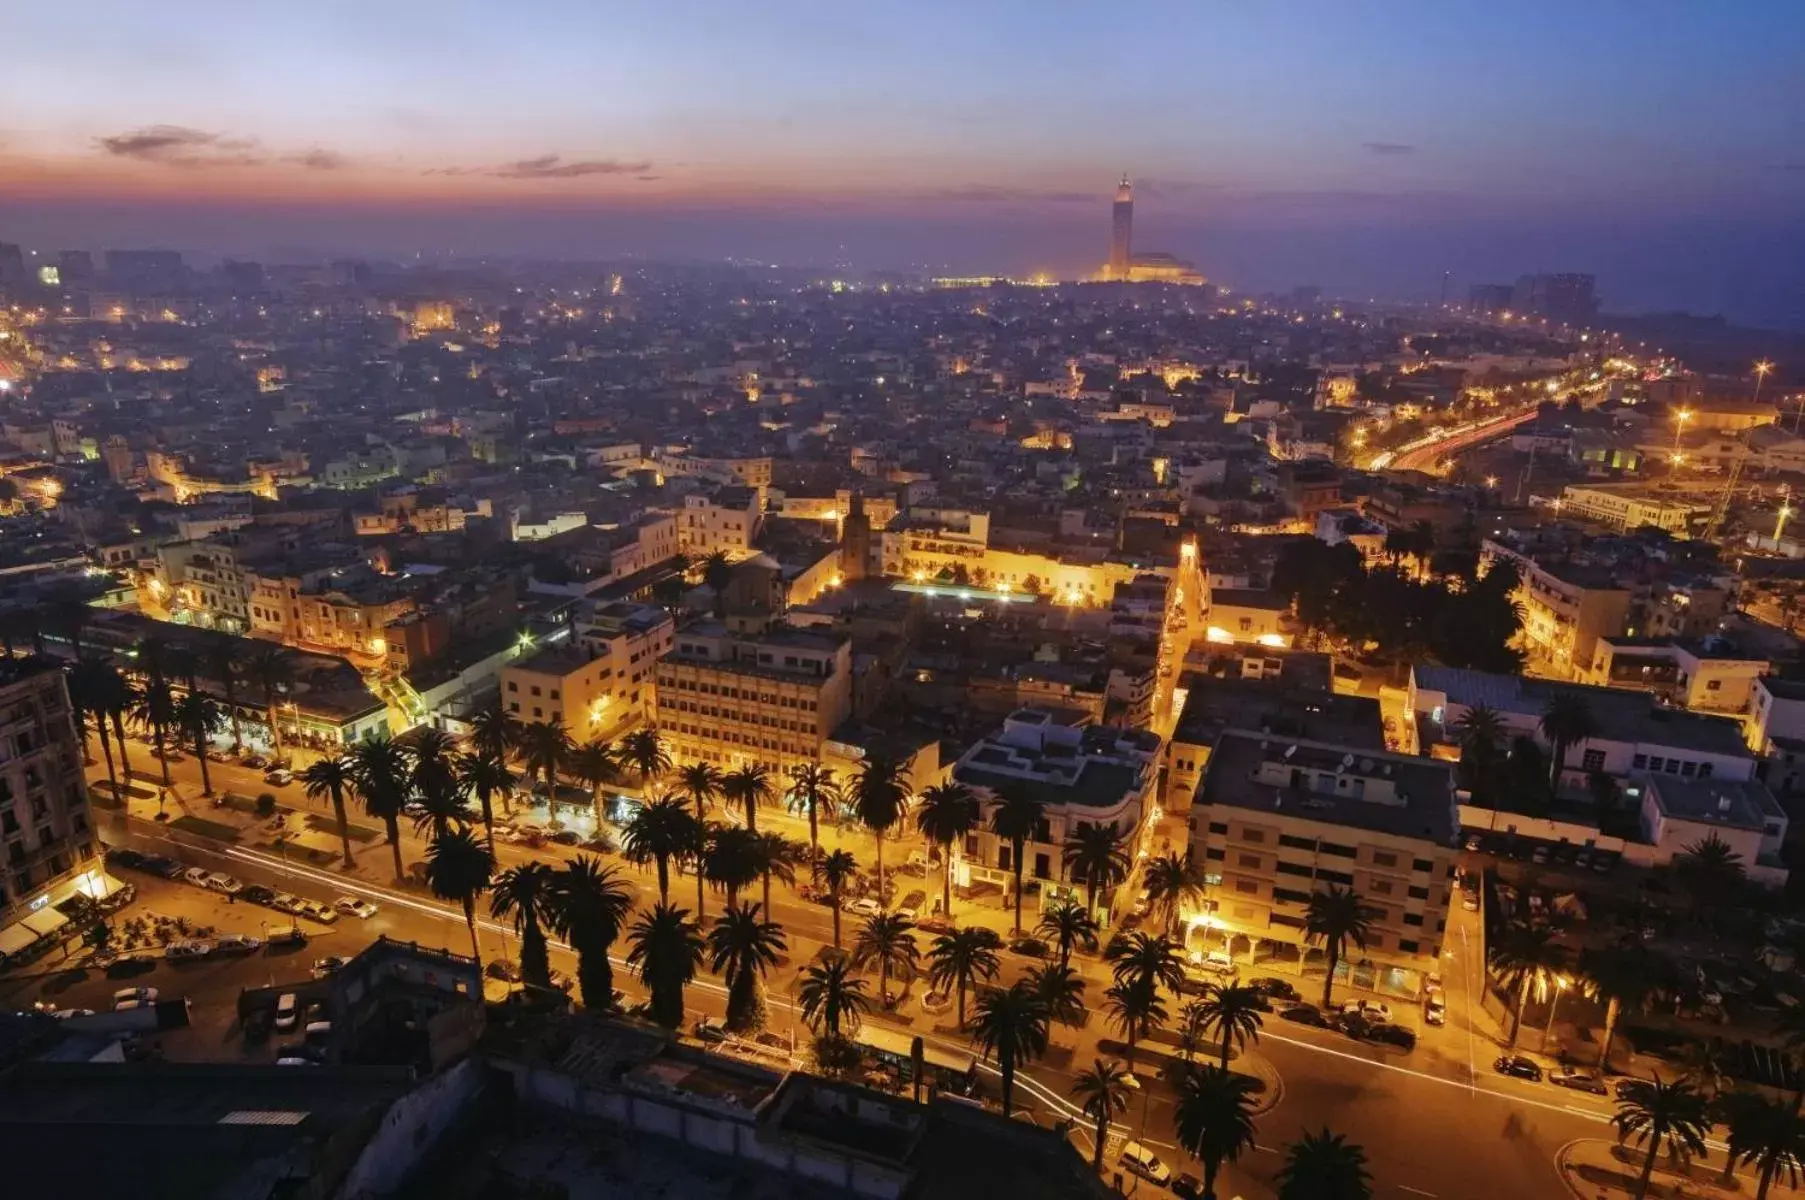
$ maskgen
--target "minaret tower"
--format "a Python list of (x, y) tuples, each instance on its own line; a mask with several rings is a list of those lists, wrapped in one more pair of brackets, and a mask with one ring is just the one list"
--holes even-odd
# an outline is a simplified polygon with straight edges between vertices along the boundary
[(1132, 256), (1133, 192), (1128, 176), (1125, 172), (1117, 189), (1113, 206), (1111, 243), (1108, 270), (1110, 279), (1125, 281), (1129, 278)]

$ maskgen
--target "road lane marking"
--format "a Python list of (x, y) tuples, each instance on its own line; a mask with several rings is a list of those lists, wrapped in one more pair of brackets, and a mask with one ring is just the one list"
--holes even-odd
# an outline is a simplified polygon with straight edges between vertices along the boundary
[(1406, 1192), (1416, 1195), (1427, 1197), (1435, 1197), (1436, 1193), (1417, 1188), (1407, 1185), (1398, 1185), (1400, 1190)]

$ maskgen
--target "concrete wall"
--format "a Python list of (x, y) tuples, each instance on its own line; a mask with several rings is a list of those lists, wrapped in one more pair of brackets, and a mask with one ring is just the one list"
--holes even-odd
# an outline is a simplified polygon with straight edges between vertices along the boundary
[(391, 1105), (348, 1174), (339, 1195), (346, 1200), (395, 1194), (411, 1171), (449, 1129), (483, 1088), (483, 1075), (473, 1060), (466, 1059), (442, 1074), (429, 1079)]

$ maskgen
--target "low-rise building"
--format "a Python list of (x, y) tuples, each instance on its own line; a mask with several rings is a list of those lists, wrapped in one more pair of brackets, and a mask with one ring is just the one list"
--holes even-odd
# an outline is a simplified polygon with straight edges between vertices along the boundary
[(1223, 644), (1255, 644), (1277, 648), (1290, 647), (1294, 638), (1289, 617), (1289, 603), (1279, 594), (1264, 589), (1210, 588), (1204, 618), (1208, 642)]
[(1560, 510), (1564, 515), (1596, 522), (1627, 531), (1651, 525), (1681, 535), (1686, 534), (1694, 522), (1705, 518), (1711, 512), (1710, 505), (1690, 502), (1681, 497), (1656, 493), (1639, 484), (1612, 485), (1594, 484), (1590, 485), (1569, 485), (1564, 488), (1560, 502)]
[(1765, 784), (1751, 780), (1685, 779), (1662, 775), (1650, 777), (1642, 791), (1639, 816), (1642, 839), (1653, 848), (1655, 865), (1662, 865), (1715, 838), (1737, 855), (1748, 878), (1771, 887), (1783, 886), (1788, 872), (1779, 857), (1788, 827), (1788, 816)]
[(1509, 562), (1518, 570), (1520, 582), (1512, 597), (1523, 609), (1523, 625), (1518, 637), (1530, 661), (1549, 674), (1569, 679), (1593, 662), (1598, 638), (1624, 636), (1632, 595), (1612, 573), (1600, 567), (1535, 557), (1488, 539), (1482, 543), (1482, 561), (1487, 572), (1498, 562)]

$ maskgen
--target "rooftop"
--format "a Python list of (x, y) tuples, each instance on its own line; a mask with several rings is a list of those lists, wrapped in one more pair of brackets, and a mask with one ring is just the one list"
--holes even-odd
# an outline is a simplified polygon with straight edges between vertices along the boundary
[(1785, 818), (1785, 812), (1766, 786), (1756, 781), (1700, 780), (1661, 775), (1650, 775), (1647, 781), (1651, 796), (1663, 815), (1676, 819), (1755, 831), (1765, 831), (1768, 821)]
[(1234, 729), (1313, 739), (1372, 750), (1385, 749), (1381, 704), (1372, 697), (1336, 694), (1265, 680), (1191, 676), (1184, 706), (1171, 740), (1194, 745), (1212, 745), (1223, 730)]

